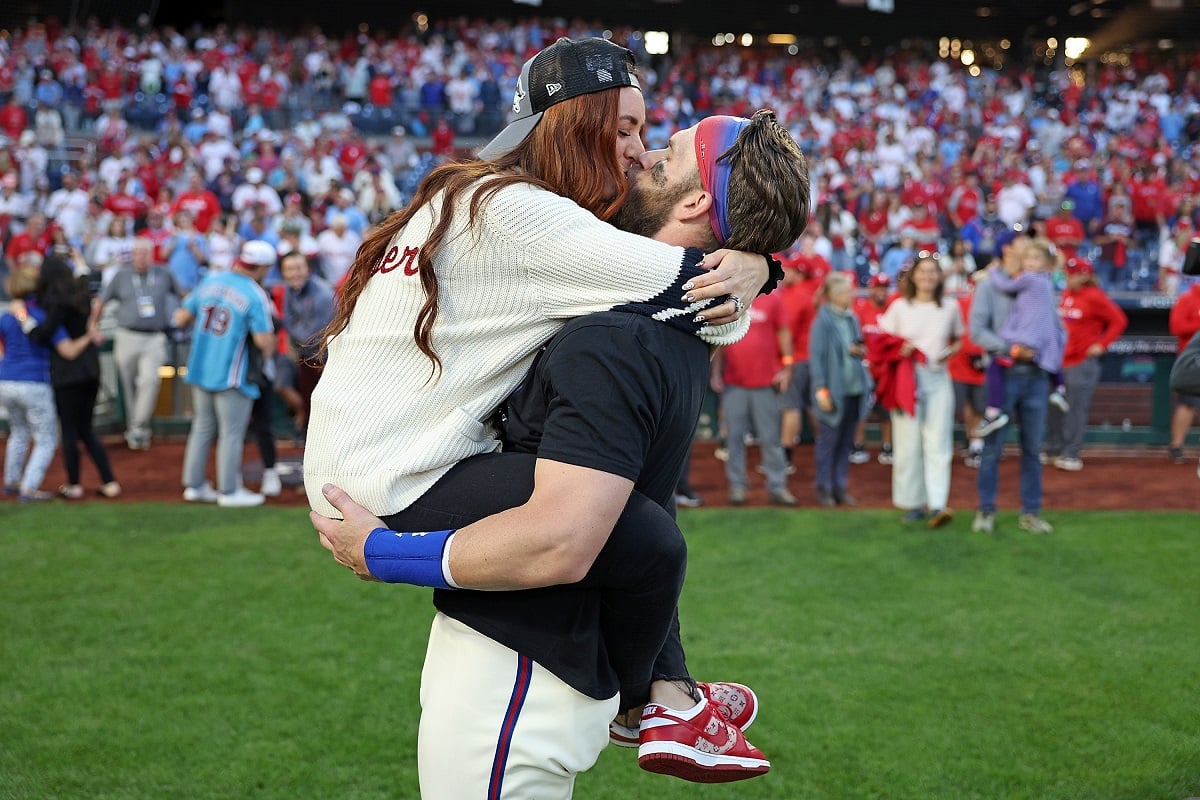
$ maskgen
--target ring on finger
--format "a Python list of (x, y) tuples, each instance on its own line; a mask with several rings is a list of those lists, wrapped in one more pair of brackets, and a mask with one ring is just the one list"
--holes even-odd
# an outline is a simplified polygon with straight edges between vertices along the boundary
[(736, 295), (730, 295), (730, 300), (734, 305), (736, 314), (741, 314), (744, 310), (744, 305), (741, 299)]

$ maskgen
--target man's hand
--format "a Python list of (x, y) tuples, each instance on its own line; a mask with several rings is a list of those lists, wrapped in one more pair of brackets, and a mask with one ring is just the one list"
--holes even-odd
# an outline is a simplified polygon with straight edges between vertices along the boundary
[(319, 534), (320, 545), (333, 554), (335, 561), (351, 570), (362, 580), (377, 581), (367, 568), (364, 553), (365, 540), (374, 529), (387, 527), (380, 519), (350, 498), (346, 492), (331, 484), (326, 484), (322, 489), (323, 496), (342, 514), (343, 520), (332, 519), (310, 510), (310, 520)]

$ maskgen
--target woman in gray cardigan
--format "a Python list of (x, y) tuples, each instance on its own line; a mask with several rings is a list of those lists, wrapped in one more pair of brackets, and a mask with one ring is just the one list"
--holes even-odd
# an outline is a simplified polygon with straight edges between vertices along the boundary
[(817, 498), (821, 506), (854, 505), (855, 501), (847, 492), (849, 454), (853, 444), (855, 429), (870, 389), (870, 379), (862, 361), (865, 350), (858, 320), (851, 310), (853, 288), (850, 278), (842, 271), (828, 274), (817, 296), (822, 302), (811, 329), (809, 369), (817, 427), (815, 449)]

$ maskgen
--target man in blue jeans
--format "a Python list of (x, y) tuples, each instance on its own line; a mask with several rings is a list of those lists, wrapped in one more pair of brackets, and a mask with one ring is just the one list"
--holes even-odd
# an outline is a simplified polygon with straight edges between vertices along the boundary
[[(985, 278), (977, 283), (970, 313), (969, 327), (971, 338), (992, 357), (1006, 353), (1013, 357), (1014, 365), (1006, 370), (1004, 410), (1020, 427), (1020, 528), (1032, 534), (1050, 534), (1054, 529), (1040, 514), (1042, 499), (1042, 469), (1040, 451), (1048, 411), (1049, 375), (1035, 361), (1036, 351), (1021, 345), (1010, 347), (997, 333), (1010, 312), (1013, 300), (1012, 295), (996, 290), (993, 282)], [(985, 436), (977, 478), (978, 509), (971, 531), (989, 533), (994, 532), (999, 462), (1008, 425)], [(990, 266), (991, 270), (1001, 269), (1000, 263), (1009, 259), (1019, 259), (1026, 239), (1013, 237), (1011, 231), (998, 242), (1002, 256)]]

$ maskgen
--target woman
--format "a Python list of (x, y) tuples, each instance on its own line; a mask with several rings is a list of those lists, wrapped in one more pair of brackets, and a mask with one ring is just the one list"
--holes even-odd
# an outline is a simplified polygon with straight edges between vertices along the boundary
[(879, 319), (880, 330), (904, 339), (899, 354), (916, 358), (916, 380), (917, 400), (914, 415), (897, 408), (892, 410), (893, 436), (893, 504), (907, 511), (903, 518), (906, 523), (926, 522), (931, 529), (947, 524), (954, 516), (947, 507), (953, 451), (954, 391), (944, 362), (959, 349), (963, 327), (957, 304), (943, 298), (943, 272), (934, 256), (926, 256), (918, 259), (902, 280), (902, 296), (892, 303)]
[(861, 361), (865, 354), (862, 331), (852, 310), (853, 286), (845, 272), (833, 272), (826, 276), (819, 295), (823, 301), (810, 330), (809, 363), (812, 403), (818, 423), (816, 438), (816, 495), (821, 506), (856, 505), (855, 500), (848, 494), (846, 485), (855, 431), (869, 387), (868, 375)]
[(1092, 264), (1076, 256), (1066, 261), (1067, 287), (1060, 298), (1058, 312), (1066, 331), (1067, 338), (1062, 360), (1062, 373), (1070, 409), (1065, 413), (1052, 405), (1048, 412), (1045, 453), (1056, 468), (1066, 471), (1080, 471), (1083, 467), (1080, 455), (1091, 402), (1101, 374), (1100, 358), (1127, 327), (1127, 317), (1099, 285)]
[[(80, 480), (79, 445), (82, 443), (97, 469), (102, 482), (96, 492), (103, 497), (114, 498), (121, 494), (121, 488), (114, 475), (106, 448), (93, 429), (94, 409), (100, 382), (99, 350), (94, 343), (90, 343), (77, 358), (67, 359), (54, 352), (51, 357), (51, 383), (62, 436), (63, 456), (69, 482), (59, 488), (58, 493), (68, 499), (80, 499), (85, 495)], [(65, 260), (50, 256), (44, 262), (37, 280), (36, 295), (39, 304), (46, 312), (46, 320), (30, 333), (31, 338), (44, 345), (49, 343), (54, 332), (61, 326), (71, 336), (84, 336), (88, 333), (91, 310), (91, 294), (86, 275), (77, 277)]]
[[(34, 296), (38, 278), (36, 271), (16, 270), (7, 278), (6, 288), (12, 299), (8, 308), (0, 317), (0, 342), (5, 356), (0, 361), (0, 405), (7, 409), (9, 429), (4, 466), (4, 494), (17, 496), (21, 502), (36, 502), (50, 500), (54, 495), (39, 489), (57, 447), (58, 431), (51, 380), (51, 350), (30, 338), (29, 333), (45, 321), (47, 314), (38, 305)], [(73, 338), (60, 326), (51, 331), (48, 339), (58, 354), (65, 359), (74, 359), (91, 344), (93, 330)]]
[(121, 267), (130, 264), (132, 260), (133, 234), (132, 217), (117, 215), (110, 220), (106, 235), (99, 238), (92, 245), (88, 259), (93, 270), (101, 275), (103, 284), (107, 284)]

